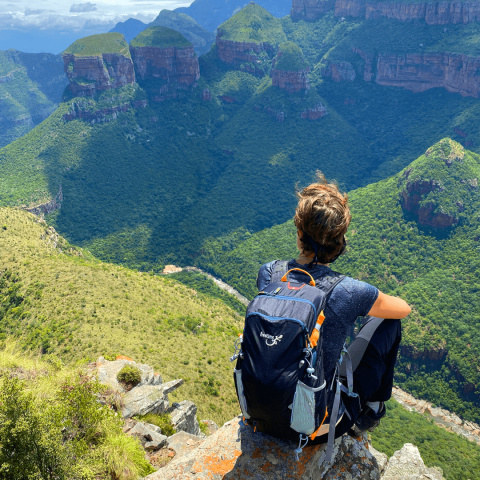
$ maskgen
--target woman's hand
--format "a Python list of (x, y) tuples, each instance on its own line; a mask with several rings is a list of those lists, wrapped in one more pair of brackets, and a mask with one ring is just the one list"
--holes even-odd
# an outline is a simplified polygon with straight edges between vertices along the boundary
[(401, 319), (407, 316), (411, 312), (411, 308), (402, 298), (391, 296), (380, 291), (377, 299), (368, 313), (368, 315), (381, 318), (390, 319)]

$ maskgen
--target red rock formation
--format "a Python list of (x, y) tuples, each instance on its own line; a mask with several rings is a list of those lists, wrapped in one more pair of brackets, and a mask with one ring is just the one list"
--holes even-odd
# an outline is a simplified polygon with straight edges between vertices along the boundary
[(127, 112), (131, 108), (144, 108), (148, 105), (146, 100), (139, 100), (132, 102), (127, 102), (123, 104), (92, 111), (87, 106), (83, 106), (80, 102), (73, 101), (69, 112), (63, 115), (63, 119), (66, 121), (70, 121), (76, 119), (84, 120), (90, 122), (91, 124), (108, 122), (116, 119), (119, 113)]
[(308, 76), (309, 69), (307, 66), (307, 69), (298, 71), (285, 71), (273, 69), (272, 72), (272, 85), (280, 88), (281, 89), (285, 90), (289, 93), (293, 93), (303, 91), (308, 91), (310, 86)]
[(477, 74), (480, 68), (480, 58), (457, 54), (441, 53), (427, 53), (425, 54), (409, 54), (405, 55), (379, 54), (377, 62), (377, 71), (375, 81), (380, 85), (401, 87), (416, 92), (421, 92), (431, 88), (440, 87), (444, 88), (450, 92), (478, 98), (480, 93), (480, 78)]
[(199, 64), (193, 46), (183, 47), (172, 47), (164, 48), (148, 46), (146, 47), (130, 47), (137, 77), (140, 81), (152, 78), (164, 81), (164, 85), (155, 90), (154, 100), (161, 101), (169, 97), (176, 97), (176, 90), (187, 90), (194, 86), (200, 77)]
[(258, 55), (263, 52), (266, 52), (271, 57), (274, 53), (274, 47), (267, 43), (237, 42), (229, 40), (225, 40), (221, 38), (221, 34), (218, 34), (216, 40), (217, 51), (219, 57), (223, 62), (234, 66), (255, 75), (263, 76), (266, 72)]
[(366, 4), (365, 0), (336, 0), (335, 5), (335, 15), (340, 17), (344, 16), (355, 17), (364, 17), (366, 10)]
[(335, 0), (292, 0), (292, 7), (290, 15), (293, 20), (302, 20), (312, 21), (316, 20), (334, 8)]
[(353, 52), (359, 54), (362, 59), (363, 59), (365, 63), (364, 66), (363, 79), (368, 82), (372, 81), (373, 75), (373, 63), (374, 59), (373, 56), (366, 53), (360, 49), (355, 47), (354, 49), (353, 47)]
[(354, 81), (356, 77), (356, 73), (351, 63), (347, 62), (340, 62), (330, 62), (322, 71), (322, 76), (329, 78), (336, 82), (345, 81)]
[[(419, 224), (436, 228), (446, 228), (450, 227), (458, 222), (458, 218), (453, 214), (441, 212), (435, 212), (437, 205), (433, 203), (420, 204), (424, 197), (429, 193), (435, 191), (442, 191), (443, 187), (440, 183), (434, 180), (420, 180), (406, 181), (405, 188), (400, 193), (400, 204), (405, 211), (412, 213), (418, 220)], [(408, 178), (411, 170), (405, 170), (404, 177)], [(463, 206), (458, 206), (458, 212), (462, 211)]]
[(425, 20), (428, 25), (465, 24), (480, 21), (480, 2), (464, 2), (458, 1), (446, 2), (422, 3), (366, 3), (366, 19), (383, 17), (392, 18), (402, 21), (415, 20)]
[(96, 93), (102, 91), (116, 88), (135, 83), (135, 74), (132, 59), (126, 56), (116, 53), (107, 53), (97, 56), (78, 56), (71, 54), (63, 54), (64, 69), (70, 82), (70, 89), (74, 96), (92, 96)]

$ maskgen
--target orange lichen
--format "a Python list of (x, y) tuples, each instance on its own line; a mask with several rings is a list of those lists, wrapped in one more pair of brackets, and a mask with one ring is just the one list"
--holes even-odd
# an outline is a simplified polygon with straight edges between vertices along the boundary
[(122, 355), (118, 355), (116, 358), (116, 360), (124, 360), (133, 361), (133, 359), (129, 357)]
[[(237, 458), (243, 453), (235, 448), (233, 455), (233, 458), (226, 459), (222, 459), (218, 456), (214, 454), (213, 455), (209, 455), (202, 459), (202, 463), (205, 470), (209, 473), (224, 475), (230, 472), (234, 468)], [(194, 468), (199, 466), (195, 463)]]
[(272, 464), (271, 463), (267, 461), (262, 467), (259, 468), (265, 472), (267, 472), (272, 468)]

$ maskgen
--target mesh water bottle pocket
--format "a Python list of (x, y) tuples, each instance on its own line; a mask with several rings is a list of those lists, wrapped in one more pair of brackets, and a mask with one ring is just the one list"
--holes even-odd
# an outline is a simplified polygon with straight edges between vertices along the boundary
[(325, 381), (320, 387), (313, 388), (306, 385), (300, 381), (298, 381), (294, 397), (292, 408), (291, 422), (290, 427), (297, 432), (309, 435), (313, 433), (316, 430), (315, 419), (316, 406), (319, 395), (324, 395), (324, 390), (326, 385)]
[(245, 419), (249, 419), (250, 415), (247, 412), (247, 408), (246, 401), (244, 393), (242, 378), (242, 369), (234, 369), (234, 377), (237, 393), (237, 395), (242, 412)]

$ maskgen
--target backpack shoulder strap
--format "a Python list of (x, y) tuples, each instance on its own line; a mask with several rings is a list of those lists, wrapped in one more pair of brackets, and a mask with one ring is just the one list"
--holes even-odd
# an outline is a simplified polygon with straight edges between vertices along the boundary
[(272, 268), (272, 272), (269, 284), (270, 283), (280, 282), (282, 277), (283, 277), (288, 270), (288, 261), (276, 260), (273, 265)]
[(328, 297), (332, 291), (346, 276), (340, 273), (333, 271), (331, 273), (317, 279), (315, 279), (316, 287), (320, 289), (324, 292), (326, 297)]

